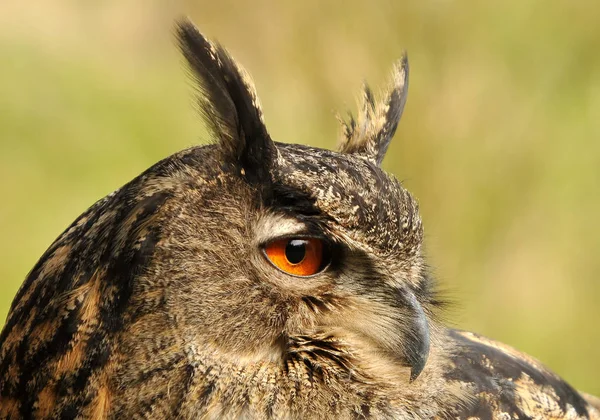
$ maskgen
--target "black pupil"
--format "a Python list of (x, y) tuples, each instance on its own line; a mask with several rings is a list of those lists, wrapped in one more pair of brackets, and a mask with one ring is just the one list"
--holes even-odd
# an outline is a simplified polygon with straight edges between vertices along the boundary
[(297, 264), (303, 261), (305, 257), (306, 253), (306, 241), (302, 240), (295, 239), (288, 242), (286, 246), (285, 253), (287, 259), (290, 264)]

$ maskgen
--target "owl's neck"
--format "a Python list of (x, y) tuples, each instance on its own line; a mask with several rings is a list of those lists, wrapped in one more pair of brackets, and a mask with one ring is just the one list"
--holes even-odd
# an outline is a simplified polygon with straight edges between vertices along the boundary
[(187, 354), (193, 361), (193, 383), (184, 396), (183, 406), (196, 416), (213, 418), (230, 417), (269, 418), (274, 413), (289, 413), (289, 418), (340, 418), (362, 416), (377, 418), (414, 418), (414, 413), (420, 413), (419, 418), (425, 418), (440, 414), (437, 410), (451, 399), (457, 400), (456, 393), (449, 392), (443, 387), (440, 372), (426, 369), (418, 380), (410, 384), (405, 373), (402, 381), (391, 383), (392, 366), (381, 366), (382, 372), (386, 369), (391, 376), (374, 378), (371, 373), (360, 369), (360, 360), (348, 360), (340, 353), (338, 358), (321, 357), (317, 354), (309, 354), (309, 350), (292, 354), (278, 363), (271, 361), (265, 362), (241, 360), (208, 349), (203, 351), (195, 350)]

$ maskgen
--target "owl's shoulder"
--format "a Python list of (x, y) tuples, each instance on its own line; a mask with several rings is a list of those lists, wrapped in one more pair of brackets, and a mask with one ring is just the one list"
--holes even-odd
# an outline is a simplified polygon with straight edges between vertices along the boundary
[(480, 419), (496, 418), (501, 419), (595, 419), (600, 418), (600, 414), (580, 393), (538, 361), (506, 345), (470, 332), (451, 330), (449, 334), (453, 349), (450, 356), (451, 367), (445, 375), (447, 380), (453, 382), (472, 396), (471, 402), (464, 407), (457, 413), (459, 418)]

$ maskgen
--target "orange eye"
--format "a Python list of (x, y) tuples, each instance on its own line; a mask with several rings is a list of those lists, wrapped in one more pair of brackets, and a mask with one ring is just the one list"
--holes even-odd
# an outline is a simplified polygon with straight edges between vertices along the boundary
[(286, 238), (273, 241), (265, 245), (265, 253), (271, 263), (284, 272), (288, 274), (299, 276), (309, 276), (317, 273), (323, 269), (329, 263), (325, 257), (326, 250), (322, 240), (315, 238)]

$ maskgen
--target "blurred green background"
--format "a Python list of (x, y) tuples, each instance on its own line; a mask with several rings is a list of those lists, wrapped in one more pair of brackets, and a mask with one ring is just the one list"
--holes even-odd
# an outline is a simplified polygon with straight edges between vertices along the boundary
[(17, 288), (37, 259), (70, 222), (96, 200), (114, 190), (166, 155), (206, 140), (206, 134), (193, 109), (191, 89), (172, 37), (174, 19), (188, 14), (206, 34), (221, 41), (254, 77), (274, 139), (334, 148), (339, 134), (333, 111), (355, 109), (355, 96), (364, 78), (376, 86), (383, 82), (402, 49), (408, 50), (411, 64), (411, 86), (407, 108), (383, 167), (397, 175), (420, 200), (425, 225), (427, 251), (439, 282), (457, 304), (448, 314), (449, 321), (460, 328), (471, 329), (506, 342), (537, 357), (582, 390), (600, 394), (600, 257), (600, 26), (600, 2), (547, 1), (463, 2), (444, 1), (257, 1), (181, 2), (129, 0), (94, 2), (63, 0), (30, 2), (0, 1), (0, 198), (0, 317), (4, 319)]

